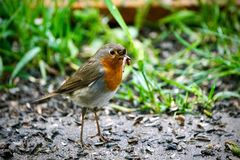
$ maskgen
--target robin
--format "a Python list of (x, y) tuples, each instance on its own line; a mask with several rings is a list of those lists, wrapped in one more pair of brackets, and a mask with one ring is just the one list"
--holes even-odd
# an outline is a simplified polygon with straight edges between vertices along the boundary
[(94, 112), (96, 122), (97, 130), (97, 134), (102, 142), (106, 140), (101, 133), (100, 127), (99, 125), (97, 112), (100, 108), (104, 107), (115, 94), (122, 80), (122, 76), (125, 64), (129, 65), (131, 59), (127, 55), (127, 51), (122, 45), (110, 43), (105, 45), (98, 50), (93, 57), (92, 57), (77, 70), (73, 75), (63, 82), (63, 84), (56, 90), (39, 99), (35, 100), (34, 103), (39, 103), (44, 101), (52, 97), (59, 95), (65, 95), (71, 99), (75, 104), (81, 107), (82, 111), (81, 127), (80, 138), (80, 145), (85, 146), (83, 140), (83, 136), (84, 116), (87, 110)]

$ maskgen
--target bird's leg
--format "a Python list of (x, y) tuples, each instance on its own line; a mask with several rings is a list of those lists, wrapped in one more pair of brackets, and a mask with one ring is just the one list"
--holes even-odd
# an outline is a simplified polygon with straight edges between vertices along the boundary
[(80, 145), (84, 148), (88, 148), (90, 147), (86, 145), (83, 141), (83, 133), (84, 121), (84, 117), (86, 113), (87, 109), (86, 108), (82, 108), (81, 122), (81, 126), (80, 137)]
[(84, 143), (83, 142), (83, 133), (84, 121), (84, 117), (86, 112), (86, 108), (82, 108), (82, 112), (81, 121), (81, 127), (80, 138), (80, 142), (83, 146)]
[(109, 140), (105, 138), (101, 133), (101, 131), (99, 123), (99, 119), (96, 111), (94, 111), (95, 119), (96, 120), (97, 132), (98, 132), (95, 136), (91, 136), (91, 138), (98, 136), (99, 136), (100, 141), (105, 142), (107, 142)]

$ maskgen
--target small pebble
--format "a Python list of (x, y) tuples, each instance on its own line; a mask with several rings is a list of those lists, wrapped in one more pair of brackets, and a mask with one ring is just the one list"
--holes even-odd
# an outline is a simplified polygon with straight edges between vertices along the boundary
[(61, 142), (62, 145), (65, 146), (68, 144), (65, 142)]
[(184, 126), (185, 124), (185, 117), (182, 115), (177, 115), (175, 118), (175, 119), (180, 126)]
[(128, 139), (128, 143), (132, 145), (139, 143), (138, 142), (138, 138), (136, 137), (131, 137)]
[(152, 148), (149, 146), (147, 146), (145, 150), (146, 150), (147, 153), (152, 154), (154, 152), (153, 148)]
[(169, 143), (171, 144), (167, 144), (167, 146), (166, 150), (177, 150), (177, 145), (173, 143)]

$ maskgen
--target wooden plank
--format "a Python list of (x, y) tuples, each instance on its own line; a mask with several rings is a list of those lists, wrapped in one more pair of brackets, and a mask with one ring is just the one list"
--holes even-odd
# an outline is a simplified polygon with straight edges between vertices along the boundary
[[(198, 5), (198, 0), (153, 0), (147, 19), (151, 21), (157, 20), (169, 14), (170, 12), (166, 8), (166, 6), (173, 9), (192, 9), (196, 10), (198, 8), (199, 4)], [(132, 23), (136, 14), (138, 8), (142, 8), (146, 4), (146, 0), (112, 0), (121, 13), (124, 19), (127, 23)], [(104, 15), (110, 15), (110, 14), (105, 4), (104, 5), (104, 0), (79, 0), (74, 3), (73, 2), (72, 8), (73, 10), (77, 9), (94, 8), (98, 8), (101, 14)], [(56, 5), (55, 1), (59, 7), (63, 6), (67, 4), (68, 0), (56, 1), (49, 0), (45, 0), (45, 4), (48, 6), (52, 6)], [(202, 0), (203, 3), (216, 3), (222, 6), (226, 5), (227, 4), (229, 0)], [(240, 0), (236, 0), (236, 4), (240, 7)]]

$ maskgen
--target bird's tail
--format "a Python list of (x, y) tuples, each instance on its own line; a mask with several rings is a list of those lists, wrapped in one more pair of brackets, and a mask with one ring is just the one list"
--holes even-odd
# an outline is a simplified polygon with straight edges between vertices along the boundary
[(53, 92), (54, 93), (50, 93), (42, 97), (32, 101), (31, 103), (34, 104), (38, 103), (42, 103), (49, 99), (50, 98), (54, 97), (58, 95), (59, 95), (59, 93)]

